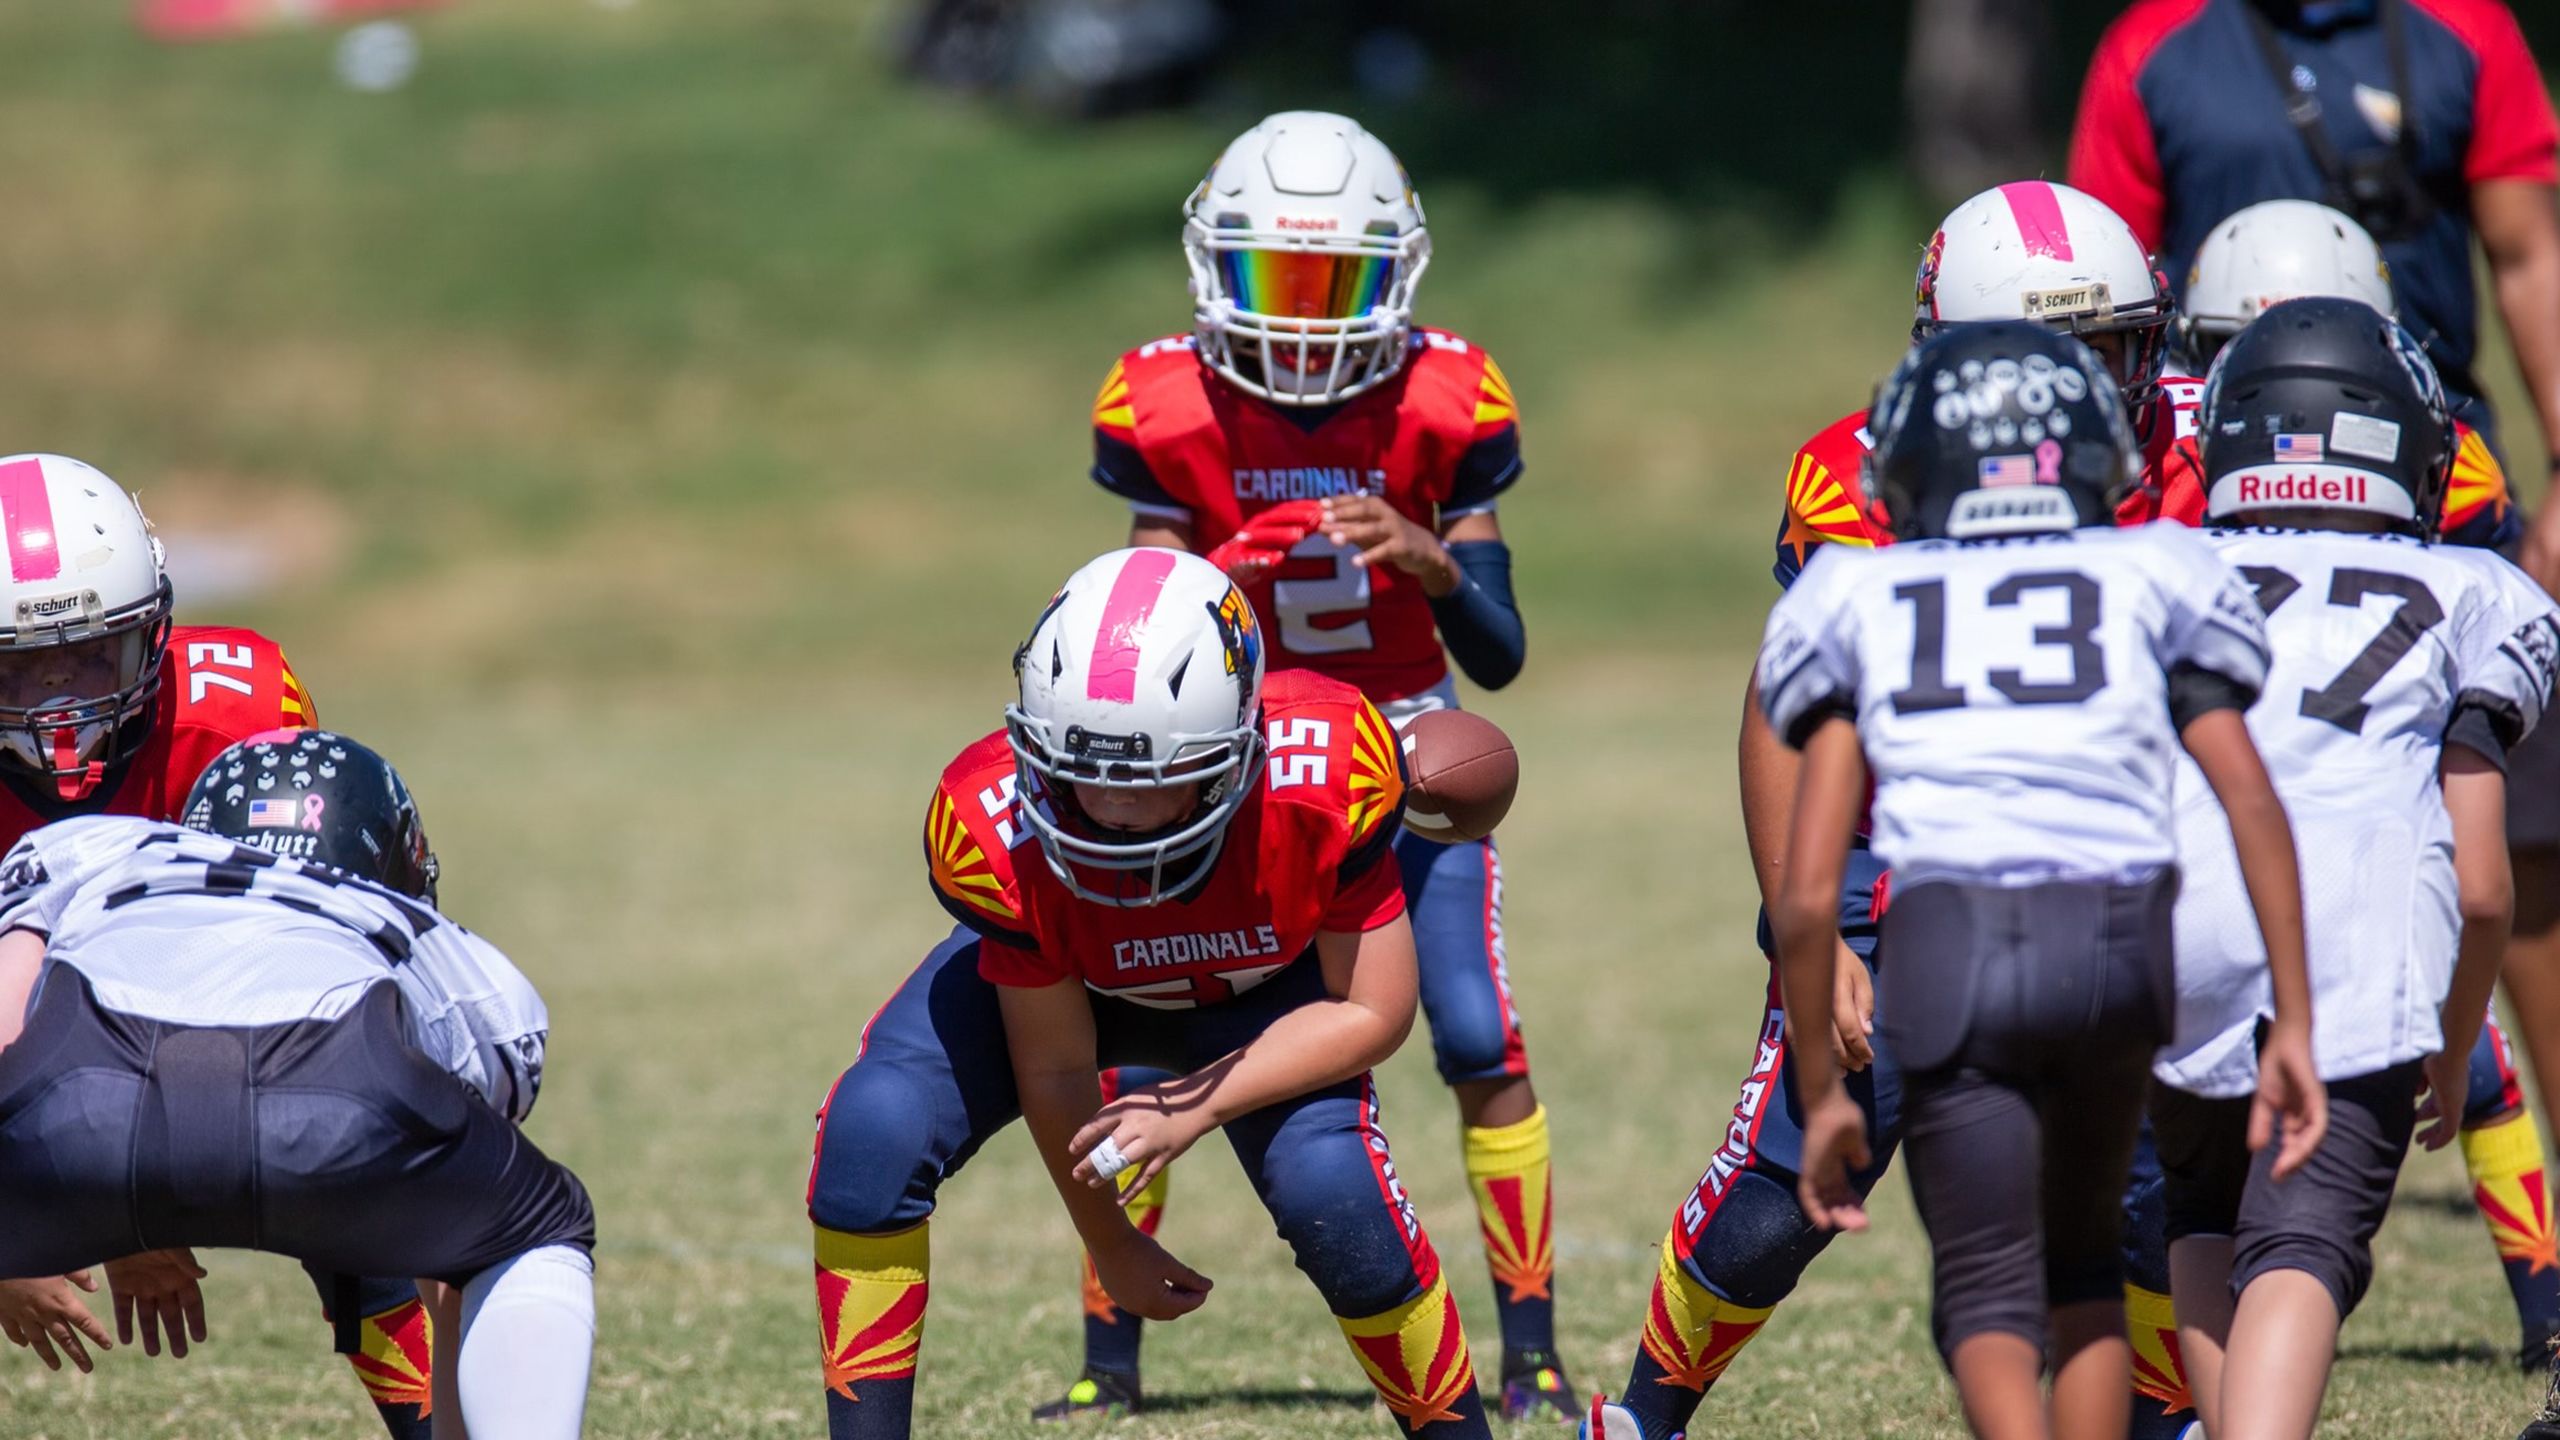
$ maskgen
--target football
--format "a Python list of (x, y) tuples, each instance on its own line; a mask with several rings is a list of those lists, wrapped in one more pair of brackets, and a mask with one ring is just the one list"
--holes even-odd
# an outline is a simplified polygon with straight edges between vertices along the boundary
[(1499, 727), (1479, 716), (1461, 710), (1437, 710), (1414, 716), (1401, 733), (1409, 777), (1405, 824), (1424, 839), (1450, 844), (1480, 839), (1491, 833), (1507, 815), (1517, 789), (1518, 759), (1511, 742)]

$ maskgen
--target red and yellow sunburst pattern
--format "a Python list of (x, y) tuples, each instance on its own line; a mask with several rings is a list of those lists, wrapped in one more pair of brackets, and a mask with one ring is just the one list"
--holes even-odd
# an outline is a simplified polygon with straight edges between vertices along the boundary
[[(1126, 1206), (1123, 1213), (1142, 1234), (1152, 1237), (1158, 1233), (1168, 1195), (1171, 1168), (1161, 1170)], [(1121, 1312), (1102, 1286), (1087, 1251), (1082, 1262), (1082, 1302), (1085, 1313), (1108, 1324), (1117, 1324)], [(1121, 1187), (1125, 1191), (1140, 1173), (1133, 1168), (1122, 1176)]]
[(1550, 1298), (1554, 1259), (1549, 1131), (1542, 1105), (1527, 1118), (1507, 1127), (1466, 1127), (1464, 1134), (1464, 1164), (1477, 1205), (1481, 1231), (1493, 1278), (1513, 1304), (1533, 1298)]
[(1349, 823), (1354, 846), (1368, 838), (1382, 821), (1394, 815), (1405, 789), (1395, 732), (1373, 704), (1364, 699), (1359, 702), (1355, 723), (1349, 779)]
[(421, 1303), (414, 1299), (360, 1320), (358, 1351), (347, 1358), (361, 1379), (370, 1400), (378, 1406), (417, 1406), (422, 1417), (430, 1411), (433, 1343), (432, 1317)]
[(1798, 451), (1787, 481), (1786, 524), (1778, 544), (1799, 569), (1815, 547), (1827, 542), (1872, 548), (1879, 538), (1853, 476), (1844, 479), (1808, 450)]
[(1095, 425), (1126, 432), (1134, 429), (1134, 409), (1124, 361), (1115, 361), (1106, 375), (1093, 406), (1093, 420)]
[(1439, 1421), (1458, 1421), (1453, 1405), (1475, 1387), (1475, 1377), (1458, 1310), (1444, 1277), (1438, 1277), (1420, 1296), (1390, 1311), (1362, 1319), (1337, 1319), (1374, 1388), (1409, 1433)]
[(286, 728), (308, 728), (318, 724), (315, 705), (289, 663), (279, 653), (279, 669), (281, 680), (281, 723)]
[(2171, 1416), (2194, 1409), (2183, 1366), (2183, 1356), (2170, 1295), (2129, 1284), (2125, 1285), (2125, 1308), (2129, 1338), (2134, 1352), (2134, 1392), (2162, 1404)]
[(1664, 1372), (1655, 1383), (1702, 1392), (1713, 1383), (1774, 1313), (1774, 1307), (1746, 1308), (1722, 1299), (1691, 1278), (1678, 1261), (1675, 1231), (1665, 1236), (1655, 1285), (1649, 1300), (1640, 1345)]
[(2537, 1130), (2529, 1114), (2460, 1134), (2461, 1147), (2474, 1187), (2473, 1195), (2503, 1262), (2528, 1267), (2529, 1274), (2560, 1266), (2560, 1237), (2555, 1237), (2543, 1152)]
[(1517, 405), (1507, 378), (1490, 356), (1486, 356), (1473, 418), (1478, 427), (1517, 423)]
[(2456, 454), (2444, 502), (2440, 530), (2450, 535), (2486, 512), (2501, 511), (2513, 505), (2508, 480), (2501, 466), (2481, 435), (2467, 426), (2460, 426)]
[(857, 1235), (816, 1227), (815, 1273), (824, 1385), (848, 1400), (859, 1400), (854, 1387), (863, 1381), (905, 1379), (915, 1374), (928, 1297), (929, 1225), (921, 1223), (905, 1231), (879, 1236)]
[(957, 804), (947, 791), (937, 788), (928, 807), (925, 828), (927, 860), (934, 885), (948, 897), (1007, 924), (1019, 924), (1020, 915), (1003, 877), (996, 873), (980, 843), (963, 819)]

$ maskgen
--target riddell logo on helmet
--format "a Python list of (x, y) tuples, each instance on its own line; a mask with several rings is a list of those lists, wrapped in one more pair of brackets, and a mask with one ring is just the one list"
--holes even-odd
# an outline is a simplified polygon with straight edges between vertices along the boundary
[(2284, 473), (2276, 475), (2244, 475), (2239, 478), (2239, 500), (2242, 505), (2296, 503), (2317, 503), (2363, 505), (2367, 500), (2367, 481), (2361, 476), (2326, 476), (2315, 474)]
[(1281, 216), (1275, 221), (1275, 227), (1283, 231), (1306, 232), (1329, 232), (1341, 229), (1339, 219), (1332, 217), (1303, 217)]

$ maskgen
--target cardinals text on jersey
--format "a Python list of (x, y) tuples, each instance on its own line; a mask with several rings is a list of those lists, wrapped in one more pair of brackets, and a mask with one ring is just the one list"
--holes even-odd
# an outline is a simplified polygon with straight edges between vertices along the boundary
[[(1187, 336), (1150, 342), (1113, 364), (1094, 405), (1095, 479), (1140, 512), (1188, 522), (1193, 549), (1206, 553), (1273, 504), (1351, 494), (1377, 494), (1408, 518), (1433, 529), (1446, 518), (1489, 508), (1521, 473), (1515, 401), (1503, 373), (1482, 350), (1445, 331), (1417, 330), (1412, 356), (1396, 377), (1338, 406), (1314, 410), (1274, 406), (1243, 394), (1201, 366)], [(1272, 667), (1304, 667), (1350, 682), (1381, 703), (1426, 691), (1448, 673), (1429, 606), (1416, 578), (1390, 568), (1366, 569), (1352, 564), (1353, 553), (1316, 534), (1303, 538), (1275, 573), (1246, 587), (1274, 642)]]
[(1051, 873), (1029, 826), (1019, 819), (1014, 757), (1001, 731), (971, 745), (949, 766), (929, 805), (924, 839), (931, 880), (946, 910), (990, 941), (978, 963), (987, 978), (1001, 984), (1039, 986), (1079, 977), (1097, 993), (1157, 1008), (1178, 1009), (1220, 1002), (1265, 981), (1305, 953), (1319, 930), (1366, 931), (1403, 914), (1401, 878), (1390, 847), (1402, 815), (1404, 781), (1400, 748), (1378, 709), (1347, 685), (1300, 671), (1282, 671), (1265, 681), (1262, 706), (1271, 755), (1255, 792), (1238, 813), (1214, 867), (1180, 899), (1144, 908), (1118, 909), (1078, 901)]

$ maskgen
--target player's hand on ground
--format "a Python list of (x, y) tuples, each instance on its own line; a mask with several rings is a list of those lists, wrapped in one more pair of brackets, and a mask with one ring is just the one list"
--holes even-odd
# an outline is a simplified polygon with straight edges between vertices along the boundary
[(1149, 1320), (1171, 1320), (1194, 1311), (1203, 1304), (1214, 1282), (1183, 1264), (1151, 1237), (1131, 1226), (1104, 1246), (1088, 1246), (1097, 1279), (1118, 1306)]
[(114, 1304), (119, 1342), (132, 1345), (138, 1320), (142, 1347), (147, 1356), (158, 1356), (164, 1328), (172, 1357), (185, 1358), (191, 1340), (202, 1343), (207, 1335), (203, 1297), (198, 1282), (207, 1274), (186, 1248), (144, 1252), (107, 1262), (105, 1269)]
[[(1116, 1189), (1124, 1207), (1171, 1162), (1195, 1143), (1205, 1131), (1205, 1119), (1196, 1105), (1176, 1105), (1152, 1087), (1140, 1087), (1103, 1106), (1070, 1140), (1069, 1151), (1077, 1160), (1072, 1172), (1075, 1179), (1096, 1189)], [(1107, 1163), (1114, 1154), (1120, 1164)]]
[(2469, 1046), (2458, 1052), (2449, 1047), (2427, 1058), (2424, 1067), (2426, 1091), (2417, 1115), (2422, 1125), (2415, 1138), (2418, 1144), (2430, 1151), (2440, 1150), (2458, 1138), (2469, 1084)]
[(1333, 544), (1357, 549), (1354, 563), (1367, 568), (1390, 567), (1431, 580), (1443, 576), (1455, 585), (1456, 567), (1436, 534), (1392, 508), (1382, 497), (1363, 495), (1331, 497), (1322, 502), (1322, 530)]
[(1229, 539), (1210, 550), (1205, 557), (1239, 583), (1249, 584), (1259, 580), (1286, 558), (1291, 549), (1322, 522), (1322, 508), (1317, 500), (1299, 500), (1280, 503), (1253, 517)]
[(83, 1339), (101, 1351), (113, 1348), (106, 1328), (79, 1297), (81, 1291), (94, 1292), (98, 1283), (86, 1269), (65, 1276), (0, 1281), (0, 1332), (12, 1342), (33, 1349), (50, 1370), (61, 1370), (61, 1358), (55, 1347), (68, 1354), (75, 1368), (85, 1374), (95, 1368)]
[(1799, 1180), (1799, 1199), (1809, 1221), (1823, 1230), (1862, 1231), (1868, 1226), (1863, 1204), (1850, 1181), (1850, 1174), (1870, 1164), (1865, 1117), (1855, 1101), (1837, 1084), (1808, 1108), (1803, 1129), (1803, 1172)]
[(1835, 970), (1834, 1020), (1835, 1030), (1832, 1040), (1833, 1055), (1846, 1071), (1863, 1071), (1873, 1062), (1872, 1044), (1874, 1003), (1872, 977), (1856, 952), (1843, 942), (1838, 948)]
[(2308, 1027), (2278, 1024), (2270, 1032), (2259, 1057), (2260, 1081), (2249, 1119), (2248, 1144), (2253, 1153), (2274, 1142), (2279, 1144), (2273, 1172), (2276, 1179), (2290, 1178), (2308, 1159), (2324, 1137), (2327, 1117), (2325, 1085), (2318, 1076)]

